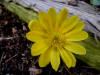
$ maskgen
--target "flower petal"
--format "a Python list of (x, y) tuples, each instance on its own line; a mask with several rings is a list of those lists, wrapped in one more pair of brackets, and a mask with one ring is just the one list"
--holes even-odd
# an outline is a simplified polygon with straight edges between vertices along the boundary
[(56, 26), (56, 30), (60, 25), (61, 27), (61, 25), (67, 18), (69, 14), (67, 9), (65, 8), (63, 9), (62, 9), (57, 17)]
[(67, 19), (62, 23), (61, 28), (63, 31), (63, 33), (70, 31), (76, 24), (77, 26), (77, 24), (79, 20), (79, 16), (72, 16), (71, 18)]
[(76, 59), (74, 55), (69, 51), (67, 50), (68, 55), (69, 55), (72, 60), (72, 64), (71, 67), (75, 67), (76, 63)]
[(27, 39), (32, 41), (35, 42), (41, 40), (46, 39), (46, 37), (47, 35), (42, 32), (36, 31), (31, 31), (26, 34)]
[(85, 24), (83, 21), (79, 21), (75, 26), (73, 29), (73, 30), (78, 31), (80, 31), (84, 28)]
[(64, 48), (59, 48), (59, 51), (62, 59), (68, 68), (70, 68), (72, 65), (72, 59), (70, 55), (68, 53)]
[(76, 63), (76, 58), (75, 57), (71, 52), (67, 51), (70, 56), (72, 60), (72, 64), (71, 67), (75, 67)]
[(47, 33), (46, 29), (44, 29), (38, 20), (34, 20), (30, 21), (28, 26), (31, 31), (39, 31), (45, 33)]
[(29, 22), (28, 26), (30, 30), (35, 30), (40, 27), (40, 25), (38, 21), (39, 20), (33, 20)]
[(68, 42), (69, 41), (78, 41), (83, 40), (87, 38), (88, 38), (88, 33), (84, 31), (81, 31), (77, 32), (73, 30), (74, 31), (72, 31), (68, 33), (67, 32), (65, 36)]
[(52, 21), (52, 25), (55, 25), (56, 23), (57, 13), (55, 9), (56, 8), (50, 8), (48, 12), (48, 13), (50, 16)]
[(39, 16), (40, 23), (44, 29), (49, 30), (51, 29), (52, 22), (50, 17), (51, 16), (46, 13), (47, 12), (40, 11)]
[(52, 67), (56, 72), (58, 70), (60, 62), (60, 58), (59, 51), (53, 48), (51, 50), (51, 63)]
[(40, 55), (39, 60), (39, 65), (40, 67), (44, 67), (48, 65), (50, 61), (50, 58), (51, 50), (48, 49), (47, 51)]
[(32, 45), (31, 50), (31, 55), (33, 56), (37, 56), (43, 53), (48, 49), (48, 45), (44, 42), (44, 40), (40, 41), (39, 41)]
[(82, 46), (78, 44), (70, 42), (67, 42), (65, 46), (63, 47), (66, 49), (76, 54), (85, 55), (86, 53), (86, 49)]

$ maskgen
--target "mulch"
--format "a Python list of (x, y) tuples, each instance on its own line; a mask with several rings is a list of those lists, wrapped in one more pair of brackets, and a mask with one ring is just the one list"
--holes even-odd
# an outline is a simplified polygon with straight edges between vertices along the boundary
[(52, 69), (50, 63), (47, 67), (43, 68), (40, 68), (38, 65), (38, 57), (32, 57), (30, 52), (30, 48), (33, 43), (30, 41), (26, 39), (25, 35), (29, 30), (26, 23), (19, 19), (19, 17), (7, 10), (4, 6), (0, 5), (0, 75), (38, 75), (36, 74), (41, 75), (100, 75), (100, 72), (88, 66), (84, 63), (78, 60), (77, 63), (76, 67), (74, 68), (68, 69), (62, 62), (61, 60), (61, 64), (60, 67), (58, 71), (59, 72), (56, 72)]

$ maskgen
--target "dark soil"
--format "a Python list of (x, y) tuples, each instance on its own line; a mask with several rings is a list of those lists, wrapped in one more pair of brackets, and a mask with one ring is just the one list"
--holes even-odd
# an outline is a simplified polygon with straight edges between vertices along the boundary
[(38, 57), (32, 57), (30, 52), (30, 48), (33, 43), (30, 41), (26, 39), (25, 35), (29, 30), (26, 23), (22, 21), (14, 14), (8, 11), (4, 6), (0, 5), (0, 75), (38, 75), (36, 74), (45, 75), (100, 75), (100, 72), (96, 70), (95, 70), (78, 60), (77, 63), (76, 67), (74, 68), (72, 68), (68, 70), (62, 62), (61, 63), (60, 67), (58, 71), (59, 72), (55, 72), (51, 67), (51, 65), (48, 65), (48, 66), (44, 68), (40, 68), (38, 65)]

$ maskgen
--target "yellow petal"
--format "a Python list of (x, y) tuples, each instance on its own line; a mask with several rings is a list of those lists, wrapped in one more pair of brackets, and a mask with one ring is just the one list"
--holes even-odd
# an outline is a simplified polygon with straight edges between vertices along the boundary
[[(69, 14), (67, 8), (65, 8), (61, 10), (58, 17), (58, 21), (57, 22), (58, 22), (58, 24), (62, 23), (65, 20), (66, 20)], [(58, 21), (59, 21), (59, 22)]]
[(72, 63), (71, 67), (75, 67), (76, 63), (76, 59), (74, 55), (69, 51), (67, 49), (67, 52), (70, 56), (71, 60), (72, 58)]
[(60, 48), (59, 51), (62, 59), (68, 68), (70, 68), (72, 65), (72, 59), (70, 55), (68, 53), (64, 48)]
[(46, 29), (44, 28), (43, 27), (38, 20), (33, 20), (31, 21), (30, 21), (28, 26), (31, 31), (39, 31), (45, 33), (47, 33)]
[(29, 22), (28, 26), (30, 30), (35, 30), (40, 27), (40, 25), (38, 21), (37, 20), (33, 20)]
[(63, 33), (70, 31), (74, 26), (75, 28), (75, 24), (76, 26), (79, 20), (79, 16), (72, 16), (71, 18), (67, 19), (62, 23), (61, 28), (63, 31)]
[(47, 12), (40, 11), (39, 16), (40, 23), (44, 29), (49, 30), (51, 29), (52, 22), (50, 17), (51, 16), (46, 13)]
[(78, 44), (70, 42), (67, 42), (65, 46), (63, 47), (66, 49), (76, 54), (85, 55), (86, 53), (86, 49), (82, 46)]
[(60, 25), (61, 27), (61, 25), (64, 21), (65, 20), (66, 20), (69, 14), (67, 9), (65, 8), (63, 9), (62, 9), (57, 17), (56, 26), (56, 30)]
[(53, 48), (51, 50), (51, 57), (50, 55), (51, 59), (51, 63), (52, 67), (55, 71), (57, 71), (59, 67), (60, 61), (59, 51)]
[(35, 42), (41, 40), (43, 40), (43, 37), (45, 39), (47, 35), (42, 32), (36, 31), (31, 31), (26, 34), (27, 39), (32, 41)]
[(75, 31), (80, 31), (84, 28), (85, 24), (83, 21), (79, 21), (75, 26), (73, 29)]
[(51, 50), (48, 49), (47, 51), (40, 55), (39, 60), (39, 65), (40, 67), (44, 67), (48, 65), (50, 61), (50, 56)]
[(74, 31), (72, 31), (68, 33), (66, 33), (66, 36), (65, 34), (67, 41), (80, 41), (88, 38), (88, 33), (84, 31), (81, 31), (77, 32), (73, 30)]
[(31, 50), (31, 55), (33, 56), (37, 56), (43, 53), (48, 49), (48, 45), (44, 42), (44, 40), (40, 41), (39, 41), (32, 45)]
[(55, 9), (56, 8), (50, 8), (48, 12), (48, 14), (50, 15), (52, 22), (53, 27), (56, 23), (57, 13)]

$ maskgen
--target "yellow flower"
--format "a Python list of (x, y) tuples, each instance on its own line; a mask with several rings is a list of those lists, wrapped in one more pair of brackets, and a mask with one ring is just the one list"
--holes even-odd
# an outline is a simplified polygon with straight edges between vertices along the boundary
[(83, 31), (84, 25), (85, 25), (83, 21), (79, 21), (79, 17), (77, 16), (75, 16), (69, 17), (68, 12), (69, 11), (65, 8), (60, 11), (59, 16), (57, 13), (55, 9), (54, 8), (50, 8), (48, 12), (48, 13), (41, 11), (40, 10), (39, 16), (39, 20), (33, 20), (29, 23), (28, 27), (29, 25), (30, 32), (27, 33), (26, 36), (28, 39), (34, 42), (36, 42), (32, 45), (31, 50), (31, 52), (32, 56), (36, 56), (40, 55), (39, 60), (39, 65), (40, 67), (44, 67), (48, 65), (50, 62), (52, 67), (56, 72), (58, 70), (60, 63), (60, 57), (61, 57), (63, 61), (66, 65), (68, 68), (73, 67), (75, 67), (76, 61), (76, 60), (73, 54), (72, 53), (78, 54), (81, 55), (85, 55), (86, 53), (86, 51), (84, 47), (74, 42), (79, 41), (86, 39), (88, 36), (87, 32)]

